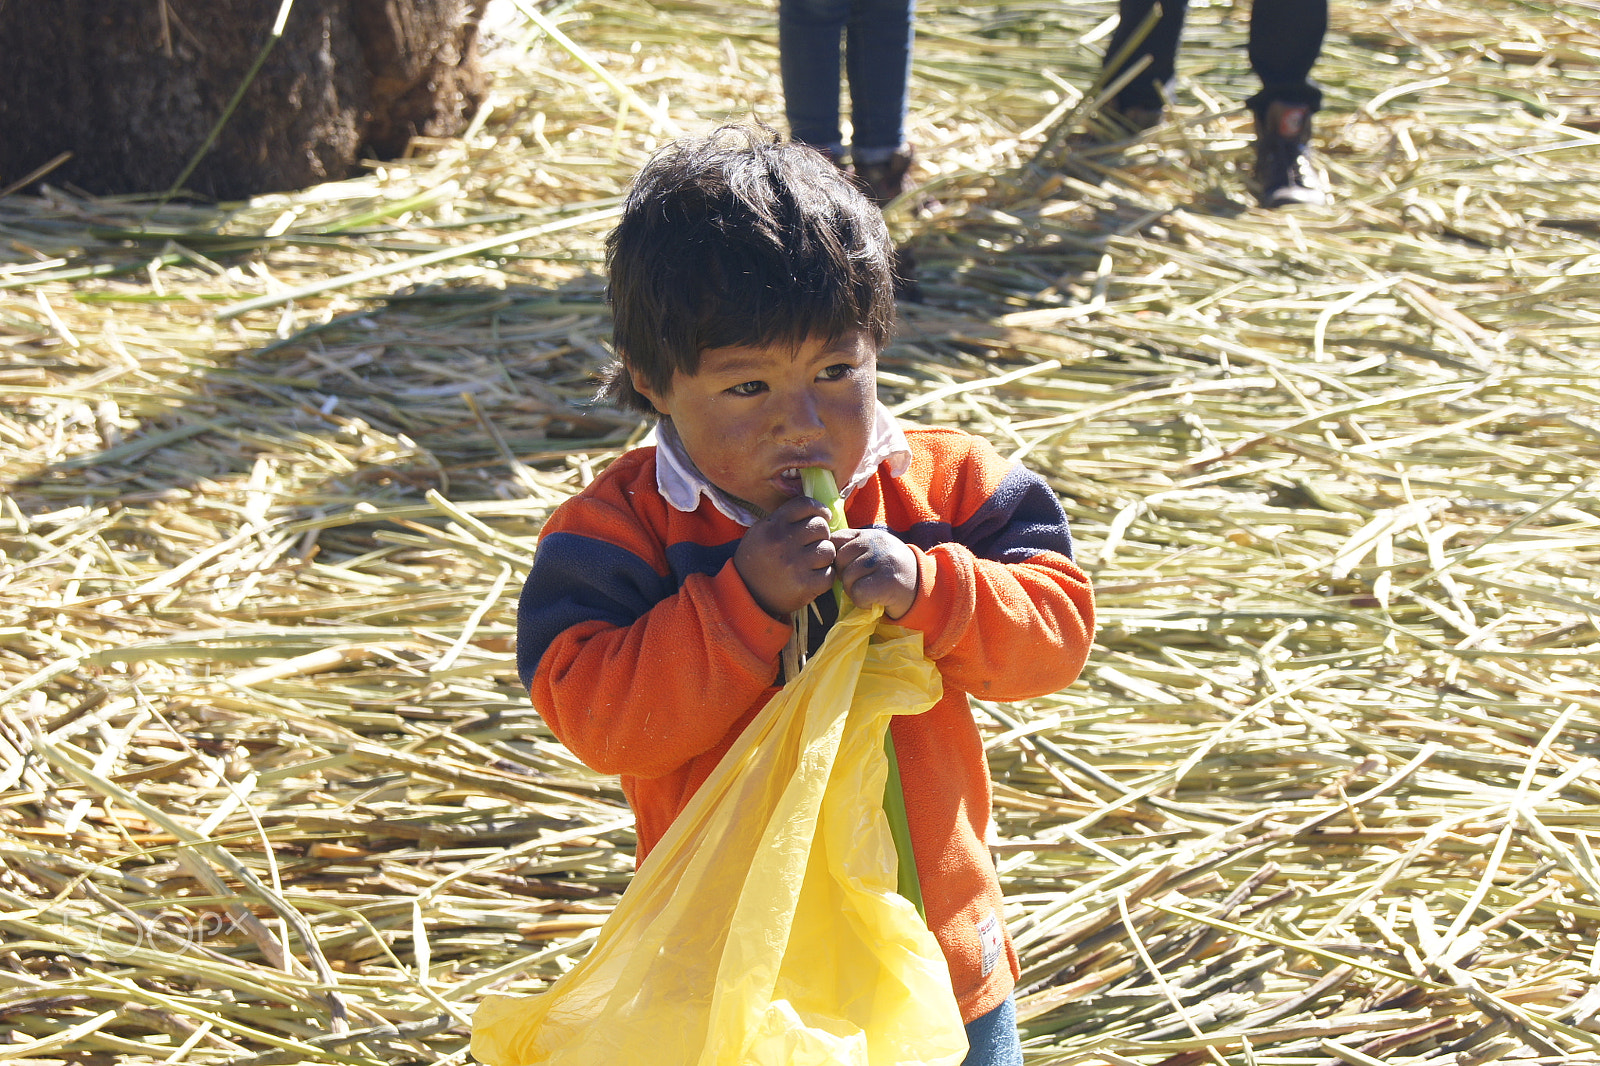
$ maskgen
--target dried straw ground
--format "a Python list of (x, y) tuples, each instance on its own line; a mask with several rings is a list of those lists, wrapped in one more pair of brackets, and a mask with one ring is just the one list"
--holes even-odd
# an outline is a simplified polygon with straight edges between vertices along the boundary
[[(1291, 216), (1257, 210), (1248, 192), (1242, 15), (1196, 6), (1174, 121), (1134, 143), (1077, 144), (1112, 3), (929, 4), (922, 10), (913, 128), (938, 205), (893, 221), (918, 254), (925, 291), (884, 360), (883, 397), (908, 418), (970, 427), (1047, 474), (1062, 493), (1099, 592), (1104, 628), (1085, 678), (1056, 698), (983, 710), (996, 784), (996, 849), (1023, 964), (1019, 1003), (1030, 1063), (1600, 1062), (1600, 698), (1595, 566), (1600, 559), (1600, 4), (1496, 0), (1339, 3), (1320, 73), (1329, 93), (1319, 132), (1340, 205)], [(513, 604), (543, 516), (642, 431), (635, 420), (584, 404), (608, 334), (596, 253), (625, 179), (669, 135), (750, 114), (781, 125), (771, 5), (585, 0), (550, 9), (497, 0), (496, 95), (467, 135), (358, 180), (220, 209), (75, 196), (0, 197), (0, 1036), (0, 1059), (34, 1063), (462, 1063), (472, 1004), (488, 990), (536, 990), (582, 955), (630, 876), (632, 835), (619, 792), (556, 745), (518, 691), (511, 659)]]

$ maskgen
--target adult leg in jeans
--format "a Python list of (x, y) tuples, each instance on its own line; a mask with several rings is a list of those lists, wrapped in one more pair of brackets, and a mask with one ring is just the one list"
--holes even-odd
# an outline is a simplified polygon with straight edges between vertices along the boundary
[(1255, 114), (1263, 115), (1271, 103), (1278, 102), (1309, 107), (1314, 112), (1321, 106), (1321, 90), (1310, 79), (1310, 72), (1320, 54), (1328, 22), (1328, 0), (1254, 0), (1250, 23), (1248, 55), (1251, 67), (1262, 82), (1262, 90), (1246, 101)]
[(843, 35), (844, 66), (851, 103), (853, 173), (868, 195), (882, 206), (905, 189), (913, 154), (904, 141), (915, 0), (779, 0), (780, 67), (791, 137), (822, 149), (840, 163), (844, 154), (840, 124), (840, 54)]
[[(779, 0), (780, 69), (791, 138), (818, 147), (843, 167), (845, 151), (839, 122), (841, 36), (851, 102), (852, 141), (850, 173), (863, 192), (882, 208), (906, 191), (914, 153), (904, 140), (915, 0)], [(896, 248), (894, 265), (895, 291), (900, 298), (921, 301), (914, 258), (907, 248)]]
[[(1151, 61), (1117, 94), (1112, 107), (1122, 115), (1134, 119), (1135, 125), (1149, 125), (1157, 121), (1164, 106), (1163, 92), (1172, 82), (1186, 14), (1187, 0), (1160, 0), (1161, 14), (1156, 24), (1128, 57), (1114, 69), (1105, 71), (1107, 83), (1146, 56)], [(1109, 64), (1127, 43), (1149, 14), (1157, 0), (1120, 0), (1118, 24), (1105, 53), (1105, 63)]]
[(850, 11), (850, 0), (778, 0), (780, 71), (791, 138), (830, 153), (836, 161), (843, 161), (843, 140), (840, 128), (840, 92), (842, 36)]
[(850, 93), (852, 122), (852, 155), (858, 164), (883, 161), (903, 146), (912, 48), (914, 0), (854, 0), (846, 29), (846, 70)]
[(1271, 207), (1327, 203), (1327, 188), (1307, 157), (1312, 117), (1321, 105), (1322, 93), (1310, 78), (1310, 70), (1319, 57), (1328, 20), (1327, 0), (1254, 0), (1250, 23), (1249, 50), (1250, 65), (1262, 82), (1262, 89), (1247, 101), (1257, 123), (1256, 175), (1264, 205)]

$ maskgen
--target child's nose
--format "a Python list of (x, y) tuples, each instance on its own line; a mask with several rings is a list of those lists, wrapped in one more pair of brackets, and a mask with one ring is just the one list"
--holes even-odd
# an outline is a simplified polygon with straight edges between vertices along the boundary
[(781, 420), (775, 428), (774, 437), (785, 443), (806, 443), (820, 438), (824, 430), (819, 408), (814, 398), (808, 395), (800, 395), (784, 406)]

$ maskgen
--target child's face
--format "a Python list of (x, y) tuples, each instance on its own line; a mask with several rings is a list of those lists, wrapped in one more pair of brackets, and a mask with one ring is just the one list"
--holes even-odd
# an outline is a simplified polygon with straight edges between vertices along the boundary
[(690, 457), (703, 475), (724, 492), (767, 513), (801, 492), (800, 467), (829, 467), (841, 488), (853, 475), (866, 450), (875, 417), (876, 350), (867, 334), (852, 330), (831, 343), (809, 338), (794, 349), (786, 345), (715, 348), (702, 351), (697, 374), (675, 373), (668, 393), (656, 393), (636, 374), (633, 385), (672, 423)]

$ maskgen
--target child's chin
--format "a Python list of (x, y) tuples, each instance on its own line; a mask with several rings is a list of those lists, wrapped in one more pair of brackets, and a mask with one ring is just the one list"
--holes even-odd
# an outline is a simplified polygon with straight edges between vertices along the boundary
[(797, 496), (802, 495), (801, 487), (798, 482), (787, 491), (776, 482), (762, 486), (764, 491), (754, 495), (747, 501), (763, 513), (770, 513)]
[(720, 489), (732, 502), (760, 515), (769, 514), (792, 497), (778, 493), (771, 484), (762, 486), (751, 486), (748, 493), (737, 493), (724, 488)]

